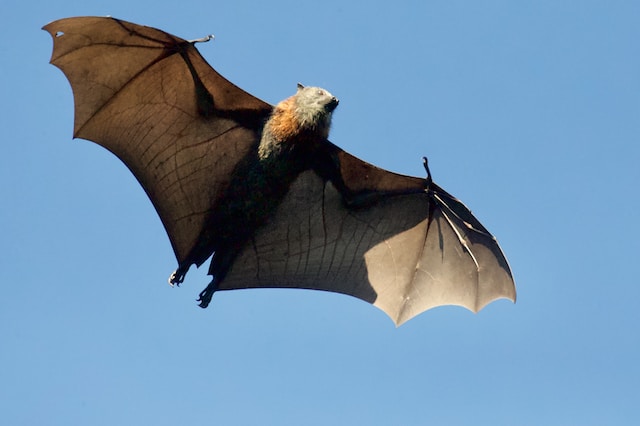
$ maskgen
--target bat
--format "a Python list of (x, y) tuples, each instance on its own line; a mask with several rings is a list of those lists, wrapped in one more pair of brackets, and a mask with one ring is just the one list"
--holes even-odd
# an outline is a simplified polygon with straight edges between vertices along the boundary
[(443, 305), (459, 305), (476, 312), (497, 298), (516, 299), (515, 284), (507, 261), (497, 242), (464, 204), (435, 183), (424, 158), (426, 178), (406, 176), (387, 171), (354, 157), (328, 141), (332, 114), (340, 101), (325, 89), (299, 85), (294, 95), (273, 106), (243, 91), (212, 69), (194, 45), (212, 37), (188, 41), (162, 31), (108, 17), (82, 17), (57, 20), (43, 27), (53, 38), (52, 64), (61, 69), (71, 84), (75, 104), (74, 137), (93, 141), (115, 154), (130, 170), (148, 195), (167, 232), (179, 266), (169, 279), (172, 285), (182, 283), (191, 264), (199, 267), (210, 258), (211, 283), (199, 294), (200, 307), (206, 307), (216, 291), (253, 288), (296, 288), (322, 290), (354, 296), (382, 309), (398, 326), (428, 309)]

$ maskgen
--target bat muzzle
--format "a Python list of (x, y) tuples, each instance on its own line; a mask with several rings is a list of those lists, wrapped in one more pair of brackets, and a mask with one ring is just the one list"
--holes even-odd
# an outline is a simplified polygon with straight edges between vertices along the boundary
[(336, 97), (332, 97), (330, 101), (325, 105), (325, 110), (328, 112), (332, 112), (335, 110), (339, 103), (339, 101)]

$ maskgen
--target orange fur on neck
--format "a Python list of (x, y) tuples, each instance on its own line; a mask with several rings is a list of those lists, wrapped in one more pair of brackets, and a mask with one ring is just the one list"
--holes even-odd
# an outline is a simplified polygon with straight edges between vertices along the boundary
[(300, 124), (295, 112), (295, 96), (292, 96), (281, 102), (276, 106), (268, 123), (268, 130), (276, 141), (283, 142), (291, 139), (298, 135), (301, 129)]

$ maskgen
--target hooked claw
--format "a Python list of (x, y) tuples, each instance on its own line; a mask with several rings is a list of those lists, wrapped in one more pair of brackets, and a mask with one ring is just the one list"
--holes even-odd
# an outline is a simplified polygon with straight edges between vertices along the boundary
[(174, 271), (170, 276), (168, 280), (169, 285), (174, 286), (178, 286), (183, 282), (185, 277), (188, 270), (188, 268), (184, 268), (180, 267)]
[(211, 300), (213, 295), (218, 288), (218, 283), (215, 277), (210, 283), (199, 295), (198, 301), (201, 308), (206, 308), (209, 304)]

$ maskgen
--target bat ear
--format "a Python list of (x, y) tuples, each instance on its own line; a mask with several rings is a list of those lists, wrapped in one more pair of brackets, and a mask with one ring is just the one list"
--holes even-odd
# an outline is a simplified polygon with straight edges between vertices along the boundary
[(297, 91), (299, 91), (305, 88), (305, 86), (300, 83), (297, 83)]

